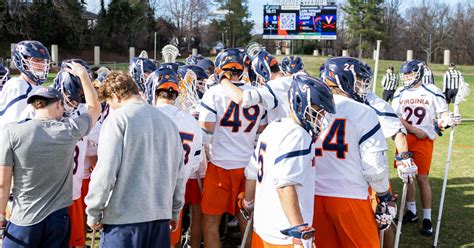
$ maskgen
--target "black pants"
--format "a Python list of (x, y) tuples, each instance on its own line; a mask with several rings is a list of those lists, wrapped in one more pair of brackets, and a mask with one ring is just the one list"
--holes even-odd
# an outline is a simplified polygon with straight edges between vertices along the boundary
[(393, 101), (393, 97), (396, 90), (385, 90), (384, 88), (383, 93), (383, 100), (387, 102), (391, 101), (392, 99)]
[(157, 220), (154, 221), (139, 223), (116, 225), (105, 225), (100, 240), (100, 247), (105, 248), (130, 248), (153, 247), (170, 247), (170, 231), (169, 220)]
[(458, 89), (446, 89), (444, 93), (445, 93), (446, 100), (448, 104), (453, 103), (454, 103), (456, 95), (457, 95)]

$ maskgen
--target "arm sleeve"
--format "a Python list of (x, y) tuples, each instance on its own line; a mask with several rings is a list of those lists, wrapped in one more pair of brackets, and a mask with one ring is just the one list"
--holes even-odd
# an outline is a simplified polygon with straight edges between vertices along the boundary
[(277, 107), (281, 104), (281, 100), (277, 97), (274, 90), (271, 85), (267, 84), (263, 86), (258, 88), (257, 91), (261, 98), (261, 105), (266, 109), (273, 109)]
[(362, 173), (365, 179), (369, 184), (375, 192), (380, 193), (386, 192), (389, 188), (389, 179), (388, 160), (385, 151), (378, 151), (380, 152), (365, 153), (361, 154), (362, 156)]
[(11, 143), (10, 140), (8, 136), (8, 130), (4, 127), (0, 132), (0, 166), (14, 166), (13, 151), (11, 147)]
[(314, 152), (310, 138), (306, 139), (305, 138), (302, 133), (293, 133), (287, 136), (281, 143), (277, 152), (277, 156), (274, 163), (275, 165), (273, 172), (274, 184), (275, 188), (279, 188), (291, 185), (299, 185), (300, 187), (303, 180), (305, 171), (305, 167), (310, 167)]
[(249, 180), (257, 180), (257, 169), (258, 163), (257, 158), (259, 150), (261, 140), (259, 139), (257, 143), (256, 148), (253, 153), (248, 165), (245, 167), (245, 171), (244, 171), (246, 179)]
[(433, 91), (437, 94), (434, 97), (433, 104), (435, 108), (436, 113), (443, 113), (449, 111), (447, 102), (446, 101), (443, 94), (439, 88), (435, 87)]
[(200, 122), (216, 122), (217, 120), (217, 113), (214, 99), (213, 98), (213, 92), (215, 91), (210, 90), (208, 92), (207, 90), (203, 96), (201, 103), (199, 107), (199, 118), (198, 118)]
[[(178, 175), (173, 195), (172, 212), (172, 219), (177, 221), (178, 219), (179, 221), (179, 215), (181, 210), (184, 205), (184, 200), (185, 188), (187, 180), (187, 178), (182, 177), (178, 176), (184, 174), (185, 167), (184, 160), (184, 151), (183, 151), (180, 137), (177, 134), (176, 139), (176, 148), (178, 159)], [(175, 133), (178, 134), (178, 132)]]
[(387, 77), (388, 76), (384, 75), (381, 83), (383, 88), (387, 87), (386, 86), (386, 83)]
[[(399, 99), (398, 99), (399, 97), (398, 96), (395, 100), (395, 97), (392, 101), (391, 105), (395, 114), (400, 117), (402, 116), (401, 110), (400, 107)], [(399, 95), (401, 93), (397, 90), (394, 95), (395, 96)]]
[(91, 175), (90, 188), (85, 200), (87, 206), (86, 210), (87, 216), (87, 223), (92, 224), (99, 223), (102, 217), (102, 212), (106, 205), (106, 204), (112, 193), (122, 161), (123, 147), (123, 132), (119, 124), (114, 119), (110, 119), (104, 123), (103, 130), (101, 130), (100, 139), (102, 141), (98, 149), (98, 157), (99, 159), (96, 166)]
[(22, 92), (22, 88), (20, 84), (15, 82), (11, 82), (10, 87), (4, 87), (1, 93), (0, 106), (0, 116), (1, 120), (0, 123), (6, 124), (13, 123), (19, 121), (20, 116), (23, 111), (27, 106), (26, 100), (24, 100), (28, 98), (28, 92)]
[(194, 146), (195, 147), (193, 157), (193, 162), (192, 167), (193, 165), (192, 172), (190, 172), (194, 174), (199, 173), (199, 171), (200, 165), (202, 160), (204, 151), (203, 148), (203, 141), (202, 132), (198, 127), (198, 129), (195, 135)]
[(384, 151), (388, 149), (387, 143), (382, 131), (381, 125), (375, 112), (370, 110), (371, 111), (366, 111), (362, 119), (364, 122), (360, 131), (359, 143), (359, 147), (361, 154), (382, 151)]

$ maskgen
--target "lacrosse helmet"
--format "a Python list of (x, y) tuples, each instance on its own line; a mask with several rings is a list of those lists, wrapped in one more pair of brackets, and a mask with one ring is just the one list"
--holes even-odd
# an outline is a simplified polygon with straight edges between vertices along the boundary
[(419, 60), (410, 60), (403, 63), (400, 68), (400, 78), (402, 79), (404, 86), (406, 89), (411, 88), (421, 81), (423, 77), (424, 73), (424, 62)]
[(304, 70), (304, 64), (301, 57), (297, 56), (287, 56), (282, 60), (281, 64), (282, 70), (286, 73), (291, 75), (303, 70)]
[(40, 85), (46, 81), (47, 79), (50, 68), (50, 55), (47, 48), (43, 44), (38, 41), (26, 40), (27, 41), (22, 41), (16, 44), (13, 54), (13, 60), (15, 65), (19, 71), (27, 76), (31, 80), (37, 84)]
[(129, 73), (130, 75), (134, 80), (136, 84), (141, 92), (145, 92), (146, 88), (145, 85), (147, 77), (147, 73), (151, 73), (157, 69), (156, 64), (151, 60), (147, 58), (139, 57), (133, 57), (129, 65)]
[(66, 116), (71, 116), (73, 112), (78, 106), (81, 103), (85, 103), (85, 99), (83, 91), (82, 86), (81, 80), (77, 77), (69, 73), (62, 68), (55, 77), (53, 87), (57, 90), (62, 93), (64, 100), (64, 108)]
[(271, 78), (271, 67), (275, 66), (279, 66), (277, 61), (275, 57), (268, 52), (266, 51), (260, 51), (257, 56), (253, 59), (252, 63), (252, 67), (257, 76), (258, 77), (263, 78), (265, 82), (269, 81)]
[[(328, 127), (330, 120), (330, 114), (335, 114), (335, 105), (332, 92), (324, 82), (317, 78), (306, 75), (298, 75), (293, 76), (293, 80), (288, 93), (291, 111), (295, 114), (301, 125), (315, 140), (323, 130)], [(313, 107), (317, 105), (317, 110)]]
[(164, 67), (158, 69), (151, 74), (148, 78), (146, 83), (147, 93), (147, 101), (151, 104), (155, 103), (156, 95), (155, 96), (156, 90), (160, 90), (173, 91), (177, 93), (179, 92), (179, 86), (180, 80), (178, 75), (175, 70), (171, 68)]

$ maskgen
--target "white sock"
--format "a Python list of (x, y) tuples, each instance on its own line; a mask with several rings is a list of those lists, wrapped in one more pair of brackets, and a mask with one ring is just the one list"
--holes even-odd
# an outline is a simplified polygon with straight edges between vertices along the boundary
[(431, 220), (431, 209), (423, 209), (423, 219), (426, 219)]
[(412, 201), (414, 202), (408, 202), (407, 200), (406, 206), (407, 204), (407, 209), (412, 212), (416, 215), (416, 202)]

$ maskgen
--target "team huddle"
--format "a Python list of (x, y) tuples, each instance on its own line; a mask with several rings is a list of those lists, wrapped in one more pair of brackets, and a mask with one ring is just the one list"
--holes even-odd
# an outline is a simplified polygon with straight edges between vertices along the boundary
[[(395, 90), (391, 105), (372, 92), (372, 69), (368, 64), (351, 57), (334, 57), (327, 59), (319, 77), (309, 75), (300, 56), (287, 56), (280, 62), (258, 43), (251, 43), (245, 48), (223, 49), (213, 61), (198, 55), (189, 56), (185, 63), (175, 62), (180, 52), (169, 44), (162, 49), (163, 63), (153, 60), (142, 54), (131, 60), (128, 72), (114, 71), (106, 67), (90, 68), (84, 60), (69, 59), (62, 62), (52, 87), (43, 87), (49, 71), (50, 57), (47, 48), (37, 41), (21, 41), (14, 50), (14, 63), (21, 75), (10, 79), (8, 70), (0, 65), (0, 181), (0, 217), (10, 219), (3, 234), (5, 247), (85, 247), (86, 225), (101, 232), (100, 247), (176, 247), (183, 242), (182, 218), (189, 212), (191, 221), (185, 244), (195, 247), (221, 247), (219, 228), (224, 213), (235, 216), (239, 224), (243, 247), (387, 247), (392, 247), (399, 234), (395, 234), (392, 223), (397, 213), (397, 205), (389, 181), (388, 140), (393, 140), (396, 150), (394, 165), (402, 181), (408, 185), (407, 210), (400, 221), (408, 223), (417, 221), (415, 180), (420, 188), (423, 211), (422, 235), (432, 235), (431, 210), (431, 190), (428, 179), (436, 133), (460, 123), (461, 117), (450, 113), (444, 95), (435, 85), (423, 83), (424, 62), (417, 60), (405, 61), (400, 69), (402, 87)], [(56, 167), (36, 167), (31, 164), (47, 164), (57, 153), (49, 147), (63, 145)], [(60, 227), (56, 216), (71, 220)]]

